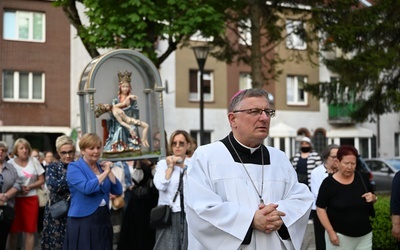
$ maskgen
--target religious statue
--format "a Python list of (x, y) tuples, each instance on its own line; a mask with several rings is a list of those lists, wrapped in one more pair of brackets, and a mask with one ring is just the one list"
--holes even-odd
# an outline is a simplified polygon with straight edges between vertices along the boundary
[[(103, 153), (107, 154), (112, 153), (133, 152), (141, 152), (141, 147), (149, 147), (147, 139), (147, 133), (149, 125), (146, 122), (139, 120), (139, 111), (137, 101), (137, 96), (131, 94), (131, 76), (132, 72), (127, 71), (123, 72), (118, 71), (118, 76), (118, 95), (113, 99), (111, 104), (97, 104), (95, 112), (96, 118), (107, 112), (111, 112), (112, 114), (111, 118), (107, 120), (108, 136), (104, 144)], [(141, 137), (139, 137), (139, 126), (143, 129)]]

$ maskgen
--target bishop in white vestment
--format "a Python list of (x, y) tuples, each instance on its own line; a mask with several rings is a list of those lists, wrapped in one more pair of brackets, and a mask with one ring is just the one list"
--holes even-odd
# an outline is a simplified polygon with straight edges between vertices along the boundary
[[(272, 147), (267, 147), (262, 144), (256, 148), (249, 148), (238, 142), (231, 132), (227, 137), (220, 141), (197, 148), (192, 158), (188, 169), (185, 190), (186, 213), (188, 225), (189, 245), (189, 250), (212, 249), (225, 249), (229, 250), (238, 249), (248, 250), (265, 249), (300, 249), (306, 229), (310, 211), (313, 200), (313, 196), (306, 185), (298, 183), (296, 173), (284, 152)], [(283, 223), (279, 230), (268, 233), (252, 228), (255, 213), (259, 208), (260, 200), (266, 205), (271, 203), (279, 205), (276, 209), (285, 213), (281, 218)]]

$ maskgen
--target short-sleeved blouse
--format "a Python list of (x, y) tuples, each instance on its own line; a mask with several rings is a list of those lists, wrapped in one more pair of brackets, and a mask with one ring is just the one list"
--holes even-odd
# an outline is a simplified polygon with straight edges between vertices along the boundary
[[(14, 166), (14, 167), (17, 171), (18, 175), (18, 183), (23, 186), (27, 186), (37, 181), (39, 175), (43, 175), (45, 171), (37, 159), (32, 157), (29, 157), (29, 159), (28, 164), (24, 167), (21, 166), (16, 163), (14, 158), (9, 160), (8, 163), (9, 163)], [(25, 195), (20, 193), (16, 196), (21, 197), (36, 196), (37, 192), (35, 188), (33, 188)]]
[(320, 208), (326, 208), (327, 213), (330, 223), (335, 231), (350, 237), (359, 237), (367, 234), (372, 231), (372, 227), (370, 223), (369, 215), (371, 206), (362, 196), (366, 191), (361, 181), (360, 176), (356, 174), (352, 183), (345, 185), (340, 183), (334, 179), (332, 175), (325, 178), (320, 187), (316, 203), (316, 206)]

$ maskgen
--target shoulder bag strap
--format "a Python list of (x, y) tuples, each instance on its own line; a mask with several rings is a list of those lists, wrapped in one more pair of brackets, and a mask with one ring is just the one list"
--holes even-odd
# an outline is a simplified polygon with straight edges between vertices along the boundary
[(178, 194), (179, 194), (180, 186), (181, 188), (183, 175), (184, 172), (183, 172), (181, 173), (180, 174), (180, 175), (178, 187), (174, 197), (172, 203), (174, 203), (176, 199)]
[(368, 190), (366, 186), (362, 176), (360, 172), (356, 170), (355, 171), (360, 178), (361, 180), (361, 182), (367, 194)]

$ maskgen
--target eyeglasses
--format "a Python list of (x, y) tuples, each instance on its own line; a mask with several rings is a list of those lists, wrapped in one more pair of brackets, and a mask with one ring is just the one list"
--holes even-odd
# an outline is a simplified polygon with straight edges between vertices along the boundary
[(62, 156), (67, 156), (65, 155), (73, 156), (75, 153), (75, 151), (71, 151), (65, 152), (67, 151), (61, 151), (60, 154)]
[(245, 112), (253, 116), (257, 116), (257, 115), (261, 116), (263, 112), (270, 118), (274, 117), (275, 115), (275, 110), (273, 109), (264, 109), (253, 108), (249, 109), (237, 110), (233, 111), (233, 113), (241, 112)]
[(179, 147), (177, 146), (181, 147), (184, 147), (186, 144), (186, 142), (178, 141), (180, 142), (173, 142), (172, 145), (174, 147)]

